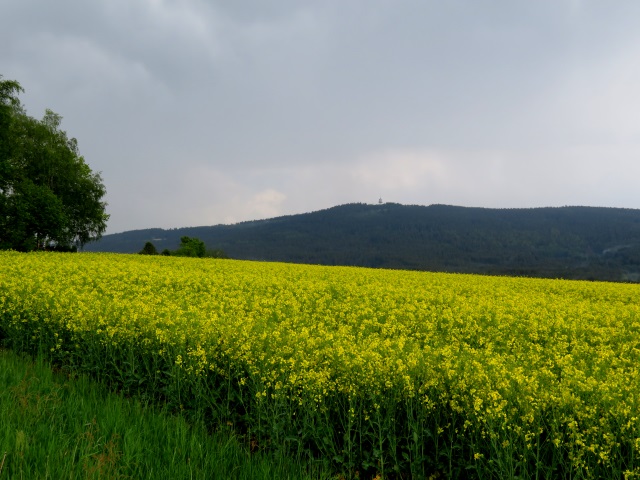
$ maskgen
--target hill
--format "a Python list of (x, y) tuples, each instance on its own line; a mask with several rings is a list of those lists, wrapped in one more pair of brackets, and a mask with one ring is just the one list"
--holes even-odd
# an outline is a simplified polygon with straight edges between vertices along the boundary
[(640, 210), (630, 209), (590, 207), (567, 207), (519, 209), (490, 209), (440, 205), (422, 206), (387, 203), (378, 205), (348, 204), (310, 213), (225, 225), (164, 229), (138, 230), (104, 236), (100, 241), (86, 245), (85, 251), (102, 251), (128, 253), (139, 252), (147, 241), (152, 241), (158, 250), (177, 248), (181, 236), (196, 237), (204, 241), (208, 248), (223, 249), (231, 258), (331, 265), (342, 265), (438, 271), (620, 281), (640, 281)]

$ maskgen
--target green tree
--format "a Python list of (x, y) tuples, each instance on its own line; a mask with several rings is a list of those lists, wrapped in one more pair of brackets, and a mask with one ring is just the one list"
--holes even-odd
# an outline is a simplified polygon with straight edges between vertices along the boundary
[(48, 187), (36, 185), (27, 178), (14, 185), (12, 194), (8, 196), (4, 205), (4, 212), (9, 224), (2, 236), (5, 243), (17, 250), (28, 251), (43, 247), (39, 243), (42, 239), (58, 237), (61, 233), (61, 226), (65, 221), (62, 204)]
[(99, 174), (93, 173), (79, 152), (76, 139), (70, 137), (60, 128), (62, 117), (48, 109), (41, 121), (27, 115), (16, 95), (23, 90), (16, 81), (3, 81), (0, 77), (0, 248), (11, 248), (25, 251), (54, 246), (60, 248), (81, 247), (87, 242), (99, 239), (105, 231), (109, 215), (105, 214), (106, 203), (101, 200), (107, 192)]
[(204, 257), (206, 253), (206, 248), (204, 242), (196, 238), (192, 238), (184, 235), (181, 239), (181, 243), (179, 247), (173, 254), (177, 256), (198, 257)]
[(158, 252), (156, 248), (151, 241), (147, 241), (144, 246), (142, 250), (138, 253), (148, 255), (158, 255)]
[(13, 122), (15, 109), (20, 108), (20, 104), (17, 95), (24, 90), (17, 81), (3, 81), (0, 74), (0, 192), (4, 192), (9, 186), (8, 181), (11, 171), (9, 159), (12, 157), (13, 144), (10, 140), (10, 133)]

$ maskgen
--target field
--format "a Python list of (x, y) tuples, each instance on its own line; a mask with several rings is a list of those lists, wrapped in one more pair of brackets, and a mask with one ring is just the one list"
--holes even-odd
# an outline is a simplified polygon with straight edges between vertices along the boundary
[(640, 287), (634, 285), (249, 262), (106, 254), (25, 254), (0, 252), (0, 341), (14, 350), (45, 354), (54, 362), (79, 374), (88, 374), (122, 393), (150, 398), (176, 411), (195, 412), (211, 425), (226, 425), (250, 441), (255, 450), (277, 451), (318, 461), (345, 477), (424, 478), (634, 478), (640, 476)]

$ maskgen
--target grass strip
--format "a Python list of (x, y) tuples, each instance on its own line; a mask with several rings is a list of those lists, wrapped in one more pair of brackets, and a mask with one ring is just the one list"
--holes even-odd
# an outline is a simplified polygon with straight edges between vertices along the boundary
[(0, 480), (24, 478), (37, 479), (168, 479), (314, 479), (331, 478), (321, 467), (306, 460), (284, 457), (262, 452), (252, 453), (243, 439), (230, 430), (208, 432), (203, 422), (188, 420), (136, 398), (124, 398), (108, 391), (101, 385), (83, 376), (74, 378), (60, 371), (53, 371), (48, 363), (39, 358), (34, 359), (0, 348)]

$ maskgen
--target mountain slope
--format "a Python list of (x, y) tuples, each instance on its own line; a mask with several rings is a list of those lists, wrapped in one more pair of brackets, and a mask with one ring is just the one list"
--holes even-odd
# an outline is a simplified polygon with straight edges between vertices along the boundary
[(231, 258), (303, 263), (413, 269), (439, 271), (636, 281), (640, 278), (640, 210), (590, 207), (574, 207), (515, 209), (494, 209), (459, 207), (442, 205), (421, 206), (386, 203), (381, 205), (349, 204), (310, 213), (236, 224), (163, 230), (159, 229), (139, 230), (104, 236), (99, 242), (86, 245), (85, 250), (131, 253), (140, 251), (146, 241), (152, 241), (159, 251), (177, 248), (181, 236), (198, 237), (210, 248), (223, 249)]

